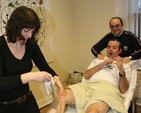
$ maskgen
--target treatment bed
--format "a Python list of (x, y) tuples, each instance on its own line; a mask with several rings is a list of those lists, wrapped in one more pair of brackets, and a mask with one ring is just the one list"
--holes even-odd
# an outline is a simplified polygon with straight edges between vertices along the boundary
[[(131, 101), (133, 97), (134, 92), (136, 87), (137, 71), (138, 64), (138, 60), (133, 60), (135, 61), (130, 61), (131, 69), (132, 69), (132, 73), (131, 76), (132, 74), (130, 81), (129, 80), (130, 84), (128, 91), (124, 94), (125, 100), (124, 105), (128, 112), (128, 109), (130, 105)], [(75, 106), (71, 106), (70, 105), (66, 106), (66, 108), (65, 113), (77, 113), (76, 108), (75, 110)], [(51, 96), (52, 93), (51, 92), (56, 90), (52, 90), (50, 87), (50, 84), (52, 83), (48, 82), (44, 83), (46, 84), (46, 87), (47, 93)], [(82, 83), (84, 79), (83, 77), (82, 81)], [(53, 83), (53, 80), (52, 81)]]

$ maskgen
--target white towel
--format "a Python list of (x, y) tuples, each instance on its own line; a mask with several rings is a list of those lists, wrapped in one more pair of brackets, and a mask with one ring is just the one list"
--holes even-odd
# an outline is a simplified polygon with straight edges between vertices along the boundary
[(56, 107), (58, 106), (59, 102), (59, 100), (56, 89), (53, 78), (53, 76), (50, 82), (45, 82), (46, 89), (47, 93), (48, 94), (51, 99), (52, 97), (52, 101), (50, 105), (49, 105), (46, 113), (56, 113)]
[(53, 90), (52, 88), (51, 85), (52, 83), (54, 86), (54, 83), (53, 76), (50, 82), (45, 82), (46, 89), (47, 93), (50, 98), (54, 98), (52, 97), (53, 95), (52, 96)]

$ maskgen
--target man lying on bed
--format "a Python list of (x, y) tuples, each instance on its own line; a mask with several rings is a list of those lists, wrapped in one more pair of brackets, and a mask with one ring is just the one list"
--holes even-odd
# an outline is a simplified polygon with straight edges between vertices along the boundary
[[(129, 83), (128, 80), (130, 79), (131, 71), (129, 64), (122, 64), (122, 60), (123, 59), (118, 56), (121, 52), (121, 44), (117, 39), (113, 39), (108, 42), (107, 50), (107, 54), (108, 58), (103, 59), (105, 60), (94, 59), (84, 74), (84, 78), (88, 80), (90, 80), (89, 81), (72, 85), (68, 86), (68, 87), (64, 92), (63, 96), (59, 97), (60, 101), (57, 107), (57, 109), (56, 113), (64, 113), (65, 107), (67, 104), (76, 106), (77, 113), (108, 113), (106, 112), (113, 113), (127, 113), (127, 111), (124, 106), (124, 99), (122, 95), (123, 94), (127, 91), (129, 87)], [(88, 79), (92, 78), (92, 80)]]

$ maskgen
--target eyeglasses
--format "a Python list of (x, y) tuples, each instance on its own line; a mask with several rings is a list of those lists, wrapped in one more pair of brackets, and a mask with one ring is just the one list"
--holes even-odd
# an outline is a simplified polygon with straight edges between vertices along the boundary
[(110, 25), (110, 27), (111, 29), (118, 28), (123, 25), (118, 24), (114, 26), (112, 25)]

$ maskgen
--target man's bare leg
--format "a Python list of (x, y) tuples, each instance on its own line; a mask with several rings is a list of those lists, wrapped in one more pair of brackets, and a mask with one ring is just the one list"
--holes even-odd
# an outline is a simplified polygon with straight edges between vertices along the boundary
[(110, 107), (104, 102), (98, 102), (93, 104), (92, 103), (89, 107), (88, 105), (88, 108), (87, 108), (85, 113), (107, 113), (109, 111)]
[(75, 105), (75, 100), (74, 95), (71, 89), (67, 88), (66, 90), (65, 88), (63, 95), (59, 97), (59, 103), (56, 110), (56, 113), (64, 113), (65, 112), (65, 108), (67, 104), (71, 105)]

